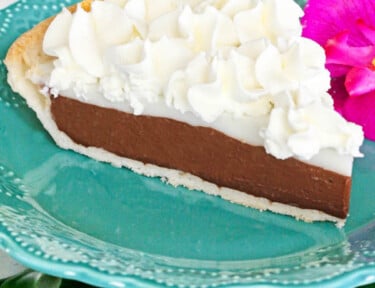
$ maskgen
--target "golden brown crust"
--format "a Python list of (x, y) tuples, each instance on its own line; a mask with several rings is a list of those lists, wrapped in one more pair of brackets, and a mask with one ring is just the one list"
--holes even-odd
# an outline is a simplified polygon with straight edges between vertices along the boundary
[[(11, 46), (8, 51), (4, 62), (8, 70), (8, 82), (13, 90), (13, 91), (17, 92), (26, 100), (28, 105), (35, 111), (37, 112), (38, 116), (46, 109), (49, 109), (50, 104), (47, 98), (40, 93), (38, 85), (31, 82), (26, 76), (28, 70), (41, 64), (49, 62), (53, 60), (53, 57), (49, 56), (44, 53), (42, 48), (44, 36), (50, 24), (54, 20), (54, 16), (41, 22), (28, 31), (21, 35)], [(69, 9), (74, 9), (74, 7), (70, 7)]]
[(33, 110), (46, 108), (49, 105), (44, 96), (40, 94), (39, 87), (26, 78), (26, 74), (29, 69), (36, 66), (40, 63), (45, 63), (52, 60), (53, 58), (43, 53), (42, 46), (45, 33), (53, 18), (48, 18), (37, 25), (33, 28), (22, 35), (13, 43), (9, 49), (4, 62), (8, 70), (8, 82), (13, 90), (18, 93), (24, 98), (25, 98), (28, 104)]
[[(44, 36), (49, 26), (55, 17), (55, 15), (41, 22), (28, 31), (21, 35), (10, 47), (5, 58), (4, 62), (8, 70), (8, 82), (13, 90), (25, 98), (28, 104), (33, 110), (38, 111), (44, 109), (48, 109), (49, 104), (49, 100), (40, 93), (38, 85), (31, 82), (26, 76), (27, 71), (34, 67), (46, 63), (50, 62), (55, 58), (45, 54), (43, 51), (43, 42)], [(84, 0), (81, 4), (82, 8), (88, 11), (91, 7), (92, 0)], [(74, 13), (76, 9), (76, 5), (66, 8), (72, 13)]]
[(91, 3), (94, 1), (92, 0), (85, 0), (87, 1), (83, 1), (81, 4), (81, 6), (85, 11), (89, 12), (91, 9)]
[(43, 39), (46, 32), (50, 24), (53, 20), (55, 16), (53, 16), (41, 22), (35, 26), (30, 30), (26, 32), (17, 39), (12, 45), (8, 51), (5, 59), (5, 63), (8, 67), (13, 65), (15, 62), (22, 61), (26, 67), (32, 67), (34, 64), (51, 60), (51, 58), (44, 54), (42, 50)]
[[(51, 61), (53, 58), (43, 53), (42, 45), (44, 36), (49, 26), (55, 17), (56, 16), (52, 16), (36, 25), (30, 30), (26, 32), (17, 39), (8, 50), (6, 57), (4, 62), (10, 71), (16, 64), (20, 69), (20, 65), (25, 69), (32, 67), (39, 64)], [(86, 0), (81, 2), (81, 7), (86, 11), (90, 11), (91, 7), (92, 0)], [(74, 13), (76, 9), (76, 5), (67, 8), (70, 12)]]
[(52, 60), (50, 59), (52, 58), (44, 54), (42, 48), (43, 38), (48, 27), (53, 19), (54, 18), (49, 18), (40, 23), (33, 28), (22, 35), (14, 42), (8, 51), (4, 62), (10, 71), (12, 70), (12, 67), (21, 65), (25, 68), (31, 67), (39, 63), (41, 63)]

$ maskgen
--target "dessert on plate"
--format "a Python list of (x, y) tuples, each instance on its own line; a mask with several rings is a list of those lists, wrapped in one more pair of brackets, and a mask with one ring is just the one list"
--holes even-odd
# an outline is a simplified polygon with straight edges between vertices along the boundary
[(269, 210), (307, 221), (333, 221), (342, 226), (348, 214), (353, 158), (362, 156), (359, 150), (364, 135), (360, 127), (343, 119), (333, 108), (332, 100), (329, 94), (330, 76), (325, 67), (324, 50), (313, 41), (302, 37), (300, 19), (304, 11), (291, 0), (256, 0), (252, 1), (230, 0), (105, 0), (101, 1), (84, 1), (39, 24), (16, 40), (9, 50), (5, 62), (9, 71), (8, 80), (13, 90), (22, 95), (59, 146), (76, 151), (98, 160), (129, 168), (147, 176), (158, 176), (173, 185), (182, 185), (224, 198), (230, 201), (263, 210)]

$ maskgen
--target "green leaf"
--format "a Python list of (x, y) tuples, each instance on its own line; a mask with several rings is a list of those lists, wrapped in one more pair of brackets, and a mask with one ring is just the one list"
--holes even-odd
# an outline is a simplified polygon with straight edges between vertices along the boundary
[(304, 7), (307, 1), (308, 0), (295, 0), (295, 2), (296, 2), (302, 7)]
[(6, 280), (0, 286), (0, 288), (60, 288), (62, 281), (60, 278), (58, 278), (42, 274), (42, 273), (30, 271), (26, 271), (13, 277)]

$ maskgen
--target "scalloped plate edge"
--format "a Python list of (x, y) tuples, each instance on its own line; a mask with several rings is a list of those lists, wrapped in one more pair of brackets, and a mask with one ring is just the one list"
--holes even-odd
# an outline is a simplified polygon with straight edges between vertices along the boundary
[[(173, 286), (173, 283), (159, 283), (132, 275), (124, 276), (110, 275), (106, 275), (100, 271), (96, 271), (92, 268), (82, 267), (81, 265), (72, 263), (51, 263), (49, 259), (44, 260), (25, 250), (10, 237), (3, 232), (5, 231), (0, 231), (0, 247), (14, 259), (23, 265), (34, 270), (50, 275), (67, 279), (75, 280), (92, 285), (96, 286), (112, 288), (133, 288), (140, 287), (151, 288), (169, 286)], [(290, 283), (287, 285), (296, 287), (302, 284), (306, 287), (338, 288), (340, 287), (359, 286), (374, 283), (375, 277), (375, 263), (369, 263), (370, 266), (357, 268), (334, 277), (330, 277), (326, 279), (320, 279), (313, 283)], [(225, 285), (225, 287), (285, 287), (285, 285), (277, 283), (269, 282), (269, 283), (261, 281), (257, 283), (246, 283)], [(189, 282), (184, 286), (189, 287)], [(213, 287), (218, 285), (208, 285)], [(0, 227), (4, 230), (3, 226)]]

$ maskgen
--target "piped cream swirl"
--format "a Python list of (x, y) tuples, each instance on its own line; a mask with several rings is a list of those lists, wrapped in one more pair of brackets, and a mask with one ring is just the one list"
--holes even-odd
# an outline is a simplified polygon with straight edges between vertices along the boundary
[(129, 104), (134, 114), (144, 114), (145, 105), (161, 103), (182, 113), (192, 113), (209, 125), (225, 115), (240, 119), (259, 117), (266, 118), (258, 128), (258, 132), (268, 153), (282, 159), (294, 156), (303, 159), (309, 159), (324, 149), (334, 149), (341, 154), (360, 156), (359, 148), (363, 140), (363, 134), (361, 128), (346, 121), (334, 111), (332, 101), (327, 92), (330, 86), (330, 78), (325, 66), (325, 57), (323, 49), (311, 40), (301, 37), (301, 27), (299, 19), (304, 13), (292, 0), (106, 0), (92, 2), (90, 13), (79, 6), (74, 14), (65, 9), (55, 18), (46, 33), (43, 45), (44, 52), (57, 58), (43, 76), (30, 72), (30, 78), (46, 86), (55, 95), (75, 95), (82, 101), (90, 102), (99, 94), (111, 103)]

